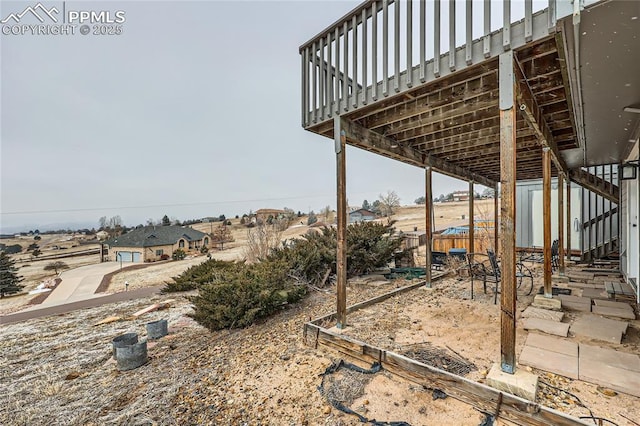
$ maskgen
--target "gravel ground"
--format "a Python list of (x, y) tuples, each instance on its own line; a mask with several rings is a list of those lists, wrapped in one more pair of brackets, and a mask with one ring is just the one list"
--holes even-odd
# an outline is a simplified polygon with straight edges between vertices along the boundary
[[(125, 320), (97, 326), (92, 324), (112, 315), (129, 316), (137, 310), (168, 298), (163, 296), (87, 309), (51, 318), (38, 319), (0, 327), (0, 376), (8, 379), (0, 382), (0, 424), (25, 425), (128, 425), (241, 424), (290, 425), (309, 424), (343, 425), (360, 424), (357, 419), (331, 408), (316, 388), (320, 383), (319, 375), (337, 356), (305, 346), (302, 341), (302, 326), (308, 319), (332, 311), (334, 303), (333, 293), (313, 292), (300, 304), (284, 311), (264, 322), (242, 330), (209, 332), (184, 315), (191, 310), (188, 300), (179, 295), (169, 309), (150, 313), (134, 320)], [(122, 333), (136, 331), (143, 340), (146, 336), (145, 323), (162, 318), (169, 320), (170, 334), (149, 347), (150, 362), (135, 370), (120, 373), (111, 357), (111, 340)], [(392, 283), (371, 287), (359, 285), (350, 289), (350, 303), (367, 299), (396, 287)], [(399, 406), (389, 416), (403, 418)], [(408, 385), (402, 384), (403, 392), (409, 392)], [(403, 382), (395, 377), (396, 385)]]
[[(340, 358), (337, 353), (309, 347), (303, 344), (302, 331), (304, 322), (334, 310), (335, 297), (332, 291), (312, 293), (301, 303), (246, 329), (209, 332), (185, 315), (192, 309), (184, 295), (167, 295), (109, 305), (0, 327), (0, 425), (360, 425), (359, 419), (332, 408), (318, 389), (324, 369)], [(449, 278), (438, 282), (433, 290), (418, 289), (351, 314), (346, 333), (375, 345), (399, 351), (424, 351), (430, 348), (450, 350), (473, 363), (476, 368), (466, 376), (482, 382), (489, 366), (499, 358), (499, 311), (490, 295), (479, 294), (473, 301), (467, 300), (468, 282)], [(380, 421), (405, 421), (413, 425), (479, 425), (485, 416), (469, 406), (451, 398), (433, 400), (432, 392), (383, 371), (366, 378), (359, 378), (344, 371), (328, 379), (336, 394), (343, 395), (348, 406), (363, 416)], [(607, 395), (595, 385), (538, 372), (545, 382), (569, 390), (576, 395), (598, 416), (606, 417), (620, 425), (632, 425), (624, 416), (634, 419), (640, 418), (640, 399), (621, 394)], [(120, 373), (111, 357), (111, 340), (122, 333), (134, 331), (145, 339), (145, 323), (163, 318), (169, 321), (170, 334), (149, 345), (150, 363), (131, 371)], [(542, 386), (538, 401), (574, 415), (589, 414), (573, 397)], [(389, 291), (408, 282), (400, 280), (385, 284), (353, 284), (348, 287), (348, 305)], [(176, 299), (169, 309), (150, 313), (139, 318), (95, 326), (96, 322), (113, 315), (128, 317), (137, 310), (168, 298)], [(636, 329), (633, 341), (627, 351), (640, 349)], [(518, 329), (518, 348), (527, 334)], [(358, 388), (346, 395), (349, 386)]]

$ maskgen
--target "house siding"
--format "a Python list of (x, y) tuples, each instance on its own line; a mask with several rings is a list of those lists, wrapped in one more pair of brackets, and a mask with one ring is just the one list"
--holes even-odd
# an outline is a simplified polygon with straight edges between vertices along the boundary
[[(211, 242), (210, 236), (205, 234), (202, 239), (194, 240), (189, 240), (183, 237), (178, 239), (175, 244), (168, 244), (148, 245), (143, 247), (130, 245), (126, 246), (108, 246), (106, 258), (107, 261), (119, 261), (118, 252), (134, 253), (139, 253), (139, 262), (153, 262), (161, 260), (163, 255), (172, 256), (176, 250), (181, 249), (188, 254), (198, 254), (203, 246), (209, 247)], [(185, 245), (181, 248), (181, 242)], [(159, 249), (163, 252), (158, 254)]]

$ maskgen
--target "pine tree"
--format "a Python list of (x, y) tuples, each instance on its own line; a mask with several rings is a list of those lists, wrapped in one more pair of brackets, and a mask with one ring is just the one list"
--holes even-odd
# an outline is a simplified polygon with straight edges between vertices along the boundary
[(24, 279), (17, 273), (18, 269), (14, 265), (15, 261), (8, 256), (3, 250), (0, 254), (0, 298), (4, 298), (5, 295), (17, 293), (25, 287), (19, 283)]

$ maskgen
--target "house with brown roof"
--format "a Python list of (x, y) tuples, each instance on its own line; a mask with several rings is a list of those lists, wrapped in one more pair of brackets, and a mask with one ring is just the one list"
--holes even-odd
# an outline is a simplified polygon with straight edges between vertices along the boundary
[(132, 230), (124, 234), (111, 239), (105, 242), (107, 253), (107, 259), (111, 261), (134, 262), (151, 262), (171, 258), (176, 250), (181, 249), (187, 253), (197, 253), (204, 247), (209, 247), (211, 239), (208, 234), (189, 227), (175, 226), (147, 226)]
[(349, 213), (349, 223), (353, 223), (367, 221), (371, 221), (376, 219), (376, 214), (370, 210), (364, 209), (359, 209)]

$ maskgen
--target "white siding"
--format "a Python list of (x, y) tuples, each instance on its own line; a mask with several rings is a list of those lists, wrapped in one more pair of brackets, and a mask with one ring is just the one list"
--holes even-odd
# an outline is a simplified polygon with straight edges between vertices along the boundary
[[(516, 246), (521, 247), (543, 247), (542, 187), (541, 181), (523, 181), (517, 183), (516, 234)], [(572, 250), (580, 249), (580, 215), (581, 191), (579, 186), (572, 184), (571, 191), (572, 224), (571, 229), (571, 242)], [(552, 178), (551, 210), (552, 240), (558, 238), (558, 209), (557, 180)], [(565, 226), (565, 245), (567, 240), (566, 221)], [(567, 213), (565, 204), (564, 210), (565, 218)], [(566, 185), (565, 188), (565, 200), (566, 204)]]
[(638, 179), (622, 181), (623, 192), (622, 195), (622, 203), (623, 209), (626, 213), (626, 218), (623, 214), (624, 223), (626, 226), (626, 240), (622, 250), (626, 253), (620, 262), (624, 265), (624, 274), (628, 281), (634, 281), (636, 284), (637, 300), (640, 301), (640, 287), (638, 284), (638, 280), (640, 272), (640, 225), (639, 221), (640, 207), (640, 186)]

